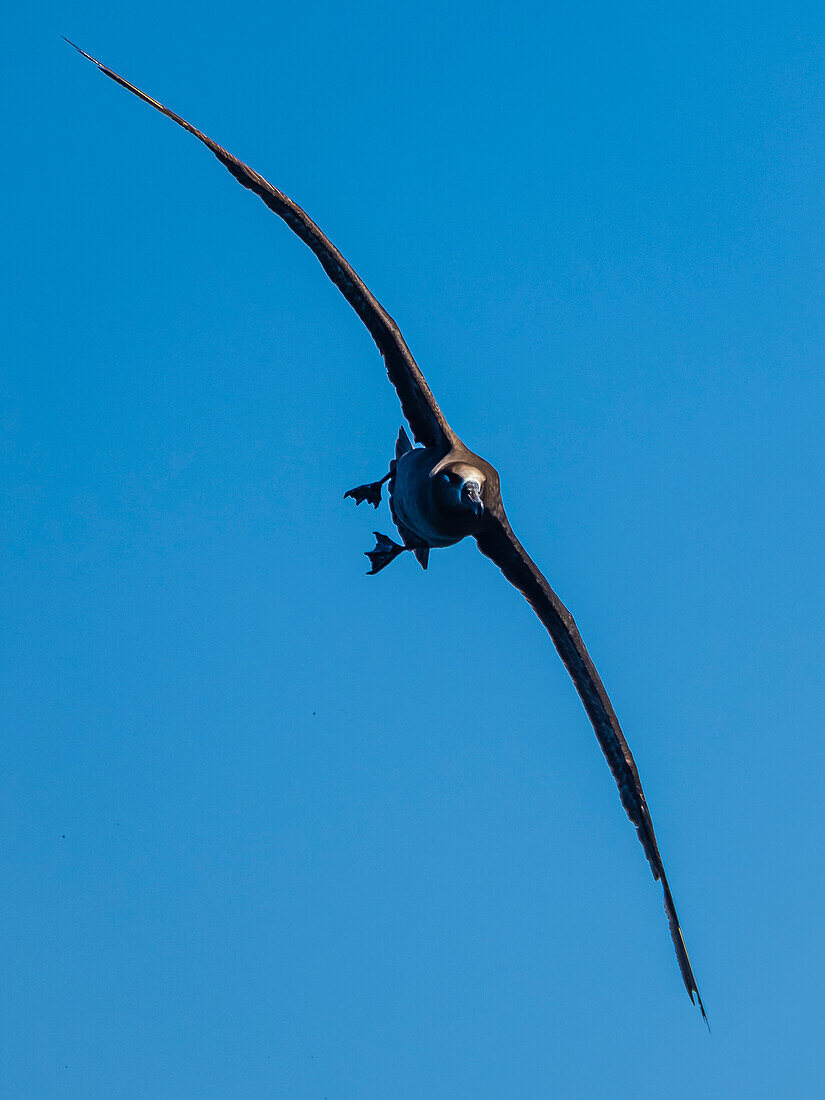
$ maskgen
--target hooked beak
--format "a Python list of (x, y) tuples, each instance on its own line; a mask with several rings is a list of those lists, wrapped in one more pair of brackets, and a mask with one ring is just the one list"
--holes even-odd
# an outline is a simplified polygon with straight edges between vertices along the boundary
[(481, 516), (484, 510), (483, 502), (480, 491), (480, 487), (476, 482), (470, 481), (463, 486), (464, 494), (471, 503), (473, 513), (477, 518)]

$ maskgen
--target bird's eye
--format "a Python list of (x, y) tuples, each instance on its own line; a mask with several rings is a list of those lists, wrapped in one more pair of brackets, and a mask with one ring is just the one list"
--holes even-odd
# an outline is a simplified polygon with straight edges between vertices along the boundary
[(441, 479), (445, 482), (449, 482), (450, 480), (450, 474), (447, 472), (442, 472), (441, 477)]

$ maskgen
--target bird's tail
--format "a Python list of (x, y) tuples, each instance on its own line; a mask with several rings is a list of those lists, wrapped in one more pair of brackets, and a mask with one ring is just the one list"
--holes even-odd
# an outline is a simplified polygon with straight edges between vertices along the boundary
[(406, 453), (413, 449), (413, 447), (403, 427), (401, 426), (395, 448), (395, 458), (397, 459)]

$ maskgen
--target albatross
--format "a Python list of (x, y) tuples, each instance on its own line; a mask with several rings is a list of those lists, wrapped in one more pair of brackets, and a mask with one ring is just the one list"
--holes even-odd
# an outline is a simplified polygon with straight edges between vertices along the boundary
[(578, 692), (617, 785), (622, 804), (636, 830), (655, 879), (662, 884), (666, 914), (683, 982), (690, 998), (707, 1021), (635, 762), (604, 686), (571, 615), (513, 533), (503, 507), (496, 468), (468, 448), (450, 427), (396, 324), (339, 251), (300, 207), (251, 168), (188, 122), (68, 40), (65, 40), (109, 78), (180, 126), (206, 146), (241, 185), (254, 193), (308, 245), (329, 277), (359, 316), (378, 348), (417, 446), (413, 446), (402, 427), (387, 474), (378, 480), (349, 490), (344, 496), (379, 507), (384, 483), (388, 483), (389, 505), (401, 543), (375, 531), (376, 547), (367, 553), (372, 576), (385, 568), (399, 555), (409, 550), (426, 570), (430, 549), (454, 545), (466, 537), (474, 537), (479, 549), (525, 597), (548, 632)]

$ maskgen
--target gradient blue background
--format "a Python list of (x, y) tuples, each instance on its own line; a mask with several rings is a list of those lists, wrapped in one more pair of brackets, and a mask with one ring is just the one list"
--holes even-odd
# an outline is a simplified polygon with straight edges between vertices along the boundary
[[(820, 5), (582, 5), (249, 3), (184, 5), (129, 1), (10, 12), (3, 69), (2, 607), (2, 1096), (12, 1097), (763, 1097), (820, 1095), (822, 1081), (824, 666), (825, 18)], [(204, 128), (307, 207), (398, 321), (452, 424), (500, 469), (511, 522), (577, 619), (634, 748), (713, 1030), (710, 1038), (682, 989), (660, 898), (580, 703), (550, 642), (525, 603), (470, 543), (433, 555), (426, 575), (407, 556), (376, 579), (363, 576), (373, 525), (389, 532), (389, 518), (341, 500), (344, 489), (384, 472), (401, 416), (371, 339), (304, 246), (191, 139), (109, 82), (58, 39), (64, 33)]]

